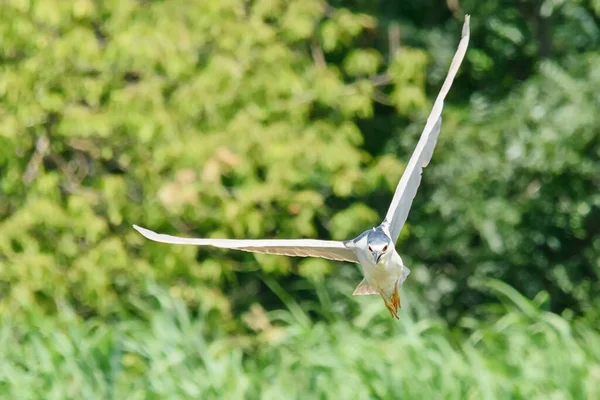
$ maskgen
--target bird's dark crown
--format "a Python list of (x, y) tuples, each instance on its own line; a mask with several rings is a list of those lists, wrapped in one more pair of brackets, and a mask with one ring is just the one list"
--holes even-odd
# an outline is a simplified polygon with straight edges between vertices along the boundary
[(370, 245), (376, 245), (374, 246), (383, 245), (381, 246), (388, 245), (391, 241), (391, 239), (380, 226), (378, 227), (373, 229), (368, 233), (368, 237), (367, 240)]
[(389, 237), (381, 226), (379, 226), (365, 231), (355, 238), (343, 242), (346, 247), (352, 248), (356, 246), (360, 241), (366, 239), (367, 243), (375, 247), (383, 247), (391, 243), (391, 238)]

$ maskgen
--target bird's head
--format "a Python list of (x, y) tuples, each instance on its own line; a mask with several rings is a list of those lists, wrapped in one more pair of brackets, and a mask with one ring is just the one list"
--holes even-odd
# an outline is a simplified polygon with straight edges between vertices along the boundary
[(393, 245), (390, 237), (382, 230), (377, 229), (373, 231), (369, 234), (367, 243), (369, 252), (373, 255), (373, 262), (377, 265), (381, 261), (388, 255), (392, 253)]

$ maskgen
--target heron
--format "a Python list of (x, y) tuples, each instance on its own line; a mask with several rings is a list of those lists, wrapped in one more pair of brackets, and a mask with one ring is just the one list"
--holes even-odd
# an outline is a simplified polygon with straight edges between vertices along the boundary
[(250, 252), (302, 257), (316, 257), (345, 262), (357, 263), (361, 265), (364, 277), (354, 291), (352, 295), (380, 295), (392, 318), (399, 319), (398, 311), (401, 306), (399, 290), (406, 280), (410, 272), (395, 248), (395, 244), (404, 225), (421, 181), (423, 169), (430, 163), (441, 127), (441, 116), (445, 98), (450, 89), (467, 49), (470, 35), (470, 15), (465, 15), (461, 38), (444, 82), (433, 106), (416, 147), (401, 177), (385, 217), (381, 224), (365, 231), (353, 239), (342, 241), (307, 239), (266, 239), (252, 240), (197, 238), (189, 238), (160, 234), (136, 225), (132, 225), (140, 234), (152, 241), (171, 244), (206, 246)]

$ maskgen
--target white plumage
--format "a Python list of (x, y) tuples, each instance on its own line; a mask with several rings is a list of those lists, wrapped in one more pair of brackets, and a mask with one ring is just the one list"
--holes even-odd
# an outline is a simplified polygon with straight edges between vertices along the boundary
[(274, 239), (250, 240), (220, 239), (192, 238), (185, 238), (156, 233), (150, 230), (134, 225), (135, 229), (148, 239), (158, 242), (174, 244), (178, 244), (204, 246), (211, 246), (220, 248), (240, 250), (250, 252), (303, 257), (319, 257), (332, 260), (353, 262), (358, 263), (359, 261), (355, 253), (350, 249), (344, 246), (343, 242), (307, 239), (280, 240)]

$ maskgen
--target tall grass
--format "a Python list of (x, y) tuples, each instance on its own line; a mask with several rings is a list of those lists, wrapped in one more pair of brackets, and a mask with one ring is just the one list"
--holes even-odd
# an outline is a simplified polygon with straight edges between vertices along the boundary
[(379, 302), (367, 302), (361, 313), (351, 320), (333, 320), (313, 322), (299, 309), (266, 314), (257, 306), (244, 319), (257, 333), (234, 337), (213, 332), (202, 316), (192, 317), (181, 301), (157, 290), (155, 296), (161, 307), (146, 312), (146, 318), (114, 323), (82, 321), (66, 308), (56, 317), (37, 315), (32, 311), (24, 312), (25, 318), (0, 316), (0, 396), (12, 399), (253, 399), (430, 399), (435, 398), (458, 399), (600, 399), (600, 333), (541, 310), (539, 306), (500, 283), (487, 284), (503, 301), (501, 310), (489, 311), (490, 318), (465, 320), (462, 331), (451, 331), (440, 321), (432, 318), (416, 320), (406, 308), (397, 322), (382, 312)]

